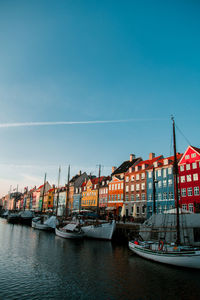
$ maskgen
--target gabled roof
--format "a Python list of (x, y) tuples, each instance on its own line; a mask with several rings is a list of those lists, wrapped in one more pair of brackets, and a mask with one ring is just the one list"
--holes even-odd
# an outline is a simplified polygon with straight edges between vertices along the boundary
[[(151, 160), (147, 159), (149, 160), (141, 161), (134, 166), (137, 167), (135, 166), (140, 167), (142, 167), (142, 165), (146, 165), (148, 166), (144, 169), (147, 169), (152, 166), (153, 163), (157, 161), (159, 161), (164, 158), (163, 157), (162, 155), (155, 157)], [(140, 171), (142, 171), (141, 169)]]
[(141, 160), (141, 158), (136, 158), (131, 161), (129, 160), (123, 162), (111, 175), (111, 176), (123, 173), (126, 173), (130, 167), (134, 165), (138, 160)]
[[(161, 159), (157, 160), (158, 166), (154, 168), (161, 168), (165, 166), (167, 167), (167, 166), (172, 165), (173, 165), (174, 161), (174, 156), (169, 156), (171, 157), (167, 157), (163, 158), (163, 156)], [(177, 160), (178, 162), (181, 158), (183, 154), (179, 153), (176, 154)], [(149, 167), (148, 169), (147, 167), (148, 170), (153, 168), (153, 164), (156, 162), (153, 162)], [(164, 162), (166, 159), (170, 162), (166, 165), (164, 163)]]
[[(185, 157), (187, 153), (190, 154), (192, 153), (190, 152), (194, 152), (198, 154), (197, 155), (200, 157), (200, 149), (196, 147), (189, 145), (183, 155), (179, 162), (179, 165), (183, 163), (186, 163)], [(196, 158), (194, 158), (193, 157), (192, 162), (196, 160)]]

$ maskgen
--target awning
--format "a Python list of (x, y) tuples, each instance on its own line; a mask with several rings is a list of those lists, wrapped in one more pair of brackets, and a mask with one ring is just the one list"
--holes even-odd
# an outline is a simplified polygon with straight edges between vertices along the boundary
[(107, 211), (116, 210), (116, 207), (107, 207), (106, 209)]

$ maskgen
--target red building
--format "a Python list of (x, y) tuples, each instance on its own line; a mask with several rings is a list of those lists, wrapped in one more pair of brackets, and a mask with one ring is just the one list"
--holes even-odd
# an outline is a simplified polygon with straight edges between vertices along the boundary
[(155, 157), (155, 153), (150, 153), (149, 155), (149, 159), (144, 161), (140, 161), (132, 167), (130, 167), (128, 171), (125, 174), (125, 207), (126, 215), (128, 216), (132, 216), (140, 218), (146, 218), (147, 198), (146, 170), (151, 166), (153, 165), (153, 163), (164, 157), (162, 155)]
[(107, 207), (108, 199), (108, 185), (110, 180), (110, 176), (106, 176), (108, 177), (104, 177), (104, 178), (101, 182), (101, 184), (99, 190), (99, 206), (101, 209), (105, 209)]
[(188, 147), (178, 164), (179, 168), (179, 183), (180, 199), (180, 203), (182, 206), (182, 208), (188, 210), (192, 212), (200, 212), (200, 192), (199, 194), (200, 186), (200, 149), (192, 146), (188, 146)]

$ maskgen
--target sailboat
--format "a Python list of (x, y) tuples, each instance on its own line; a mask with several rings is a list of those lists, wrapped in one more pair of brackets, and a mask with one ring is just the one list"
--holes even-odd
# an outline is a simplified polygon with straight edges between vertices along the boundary
[[(31, 223), (32, 228), (38, 229), (41, 230), (50, 231), (54, 230), (57, 224), (57, 220), (55, 216), (43, 215), (39, 216), (38, 216), (32, 219), (32, 225)], [(43, 212), (43, 208), (44, 198), (46, 183), (46, 174), (45, 172), (44, 182), (43, 191), (42, 200), (41, 209), (41, 213)]]
[[(114, 232), (116, 228), (116, 223), (114, 220), (110, 222), (102, 222), (99, 220), (89, 222), (89, 220), (87, 220), (87, 223), (82, 225), (82, 229), (85, 234), (86, 237), (91, 238), (102, 239), (107, 240), (111, 240)], [(101, 169), (101, 165), (99, 165), (99, 171), (98, 182), (97, 189), (98, 187), (97, 194), (97, 215), (99, 215), (99, 197), (100, 179)]]
[(156, 242), (154, 241), (143, 241), (137, 240), (129, 241), (129, 249), (138, 255), (144, 258), (157, 262), (175, 266), (191, 268), (200, 269), (200, 249), (196, 247), (185, 245), (181, 243), (180, 234), (179, 208), (178, 191), (178, 166), (176, 152), (175, 122), (172, 116), (173, 128), (173, 133), (174, 155), (174, 176), (175, 190), (176, 212), (176, 242), (170, 244), (166, 243), (162, 240)]

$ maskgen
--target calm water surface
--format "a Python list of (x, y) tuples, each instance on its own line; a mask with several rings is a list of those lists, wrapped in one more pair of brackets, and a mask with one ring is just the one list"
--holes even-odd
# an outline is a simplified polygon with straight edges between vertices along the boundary
[(81, 241), (65, 240), (56, 236), (52, 233), (42, 232), (25, 226), (8, 224), (5, 219), (0, 219), (0, 299), (104, 299), (108, 300), (117, 299), (136, 299), (140, 300), (177, 299), (200, 299), (200, 271), (179, 269), (150, 262), (143, 259), (132, 254), (126, 246), (117, 245), (106, 241), (85, 240)]

